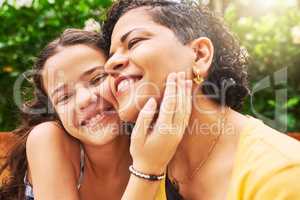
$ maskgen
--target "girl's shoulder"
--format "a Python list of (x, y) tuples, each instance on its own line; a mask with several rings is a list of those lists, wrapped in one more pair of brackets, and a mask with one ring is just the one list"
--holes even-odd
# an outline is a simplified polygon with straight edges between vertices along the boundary
[(31, 174), (32, 170), (40, 171), (39, 167), (43, 171), (48, 169), (48, 173), (49, 175), (57, 172), (55, 167), (60, 166), (61, 169), (66, 169), (66, 173), (75, 173), (74, 177), (78, 177), (80, 173), (80, 143), (74, 138), (67, 133), (60, 124), (54, 121), (48, 121), (40, 124), (36, 126), (28, 133), (28, 137), (26, 143), (26, 154), (29, 165), (28, 164), (28, 169), (29, 179), (31, 179)]
[(52, 147), (56, 149), (50, 149), (53, 150), (62, 150), (64, 154), (65, 153), (71, 155), (69, 154), (78, 153), (75, 155), (80, 155), (80, 142), (68, 134), (62, 126), (58, 122), (54, 121), (47, 121), (49, 122), (44, 122), (34, 127), (28, 134), (26, 145), (26, 149), (37, 148), (39, 148), (34, 150), (49, 150), (48, 147)]

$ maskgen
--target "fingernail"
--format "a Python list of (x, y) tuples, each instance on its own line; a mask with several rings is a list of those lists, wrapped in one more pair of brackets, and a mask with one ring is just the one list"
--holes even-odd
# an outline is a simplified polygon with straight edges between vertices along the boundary
[(175, 82), (176, 77), (176, 73), (173, 72), (168, 75), (168, 80), (173, 81), (174, 80)]
[(145, 106), (144, 107), (144, 108), (146, 111), (153, 110), (153, 109), (156, 105), (156, 101), (152, 96), (147, 102)]

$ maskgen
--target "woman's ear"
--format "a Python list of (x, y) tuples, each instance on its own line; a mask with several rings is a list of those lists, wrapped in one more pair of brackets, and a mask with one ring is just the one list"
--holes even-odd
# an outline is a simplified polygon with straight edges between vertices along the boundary
[(206, 77), (209, 69), (212, 63), (214, 52), (214, 48), (212, 42), (209, 38), (205, 37), (201, 37), (192, 41), (190, 45), (194, 52), (195, 56), (194, 64), (193, 69), (194, 73), (201, 76), (202, 77)]

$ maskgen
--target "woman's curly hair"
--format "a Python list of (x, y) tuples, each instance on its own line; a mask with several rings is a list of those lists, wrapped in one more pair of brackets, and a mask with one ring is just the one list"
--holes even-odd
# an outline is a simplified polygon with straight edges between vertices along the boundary
[(111, 37), (114, 27), (117, 22), (124, 14), (133, 9), (144, 7), (155, 22), (167, 27), (173, 31), (181, 43), (186, 44), (199, 37), (208, 37), (212, 42), (215, 50), (212, 65), (209, 70), (208, 76), (203, 84), (202, 89), (203, 93), (207, 95), (215, 101), (223, 105), (226, 105), (236, 110), (240, 109), (245, 98), (249, 95), (247, 70), (248, 58), (246, 50), (240, 47), (239, 43), (235, 36), (228, 29), (221, 18), (217, 16), (206, 7), (190, 1), (182, 1), (180, 2), (168, 0), (118, 0), (111, 8), (108, 13), (107, 18), (102, 27), (104, 38), (106, 42), (106, 50), (109, 51), (111, 41)]

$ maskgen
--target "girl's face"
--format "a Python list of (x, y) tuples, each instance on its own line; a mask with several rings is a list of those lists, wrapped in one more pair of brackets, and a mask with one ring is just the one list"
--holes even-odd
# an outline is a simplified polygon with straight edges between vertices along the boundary
[(172, 30), (153, 21), (152, 19), (144, 8), (138, 8), (130, 11), (125, 14), (119, 19), (114, 28), (111, 40), (110, 58), (105, 67), (108, 72), (114, 71), (116, 79), (112, 88), (112, 91), (117, 101), (120, 118), (125, 121), (134, 121), (140, 109), (150, 97), (155, 97), (160, 101), (164, 88), (167, 75), (172, 72), (178, 72), (182, 71), (187, 73), (188, 78), (192, 78), (192, 66), (195, 56), (191, 48), (181, 43), (177, 38)]
[(101, 145), (106, 144), (119, 135), (120, 121), (117, 113), (109, 102), (113, 102), (108, 81), (104, 72), (103, 67), (107, 59), (101, 51), (90, 47), (86, 45), (74, 45), (72, 46), (58, 48), (58, 53), (48, 59), (45, 64), (44, 69), (42, 73), (43, 81), (46, 91), (63, 125), (67, 132), (84, 143), (92, 145)]

